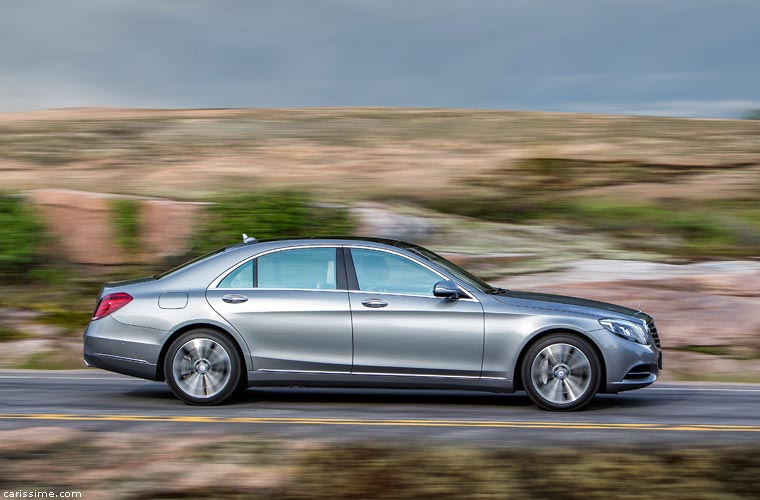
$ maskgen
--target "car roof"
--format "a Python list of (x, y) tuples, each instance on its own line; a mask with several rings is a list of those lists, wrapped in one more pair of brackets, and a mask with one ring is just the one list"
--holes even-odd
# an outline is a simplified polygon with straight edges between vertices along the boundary
[(402, 240), (372, 237), (348, 236), (313, 236), (311, 237), (294, 237), (266, 238), (262, 239), (250, 238), (250, 241), (243, 242), (226, 247), (221, 251), (226, 251), (255, 246), (260, 244), (275, 243), (285, 243), (289, 242), (296, 243), (322, 243), (339, 244), (342, 242), (364, 242), (406, 249), (418, 246)]
[(410, 244), (401, 240), (372, 237), (346, 236), (321, 236), (317, 237), (314, 236), (310, 237), (294, 237), (272, 238), (257, 240), (261, 243), (288, 241), (328, 241), (343, 240), (352, 241), (369, 242), (394, 246), (410, 245)]

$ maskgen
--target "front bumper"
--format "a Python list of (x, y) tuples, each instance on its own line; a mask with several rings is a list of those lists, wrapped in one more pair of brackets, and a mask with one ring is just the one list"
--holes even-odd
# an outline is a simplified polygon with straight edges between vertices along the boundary
[(662, 369), (663, 358), (661, 349), (653, 348), (654, 352), (649, 355), (642, 356), (638, 361), (645, 361), (639, 362), (630, 368), (628, 370), (622, 378), (614, 379), (608, 377), (608, 382), (604, 392), (613, 393), (643, 388), (649, 386), (657, 380)]
[(662, 368), (662, 350), (653, 342), (648, 345), (641, 345), (618, 337), (605, 330), (598, 330), (591, 333), (597, 340), (604, 359), (606, 375), (606, 382), (600, 388), (600, 392), (607, 393), (612, 393), (643, 388), (649, 386), (658, 379)]

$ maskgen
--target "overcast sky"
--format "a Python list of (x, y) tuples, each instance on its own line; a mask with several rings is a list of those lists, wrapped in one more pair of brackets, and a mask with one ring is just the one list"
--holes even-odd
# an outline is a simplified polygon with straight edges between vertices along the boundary
[(82, 106), (198, 107), (408, 106), (538, 110), (683, 116), (736, 117), (753, 108), (760, 108), (760, 0), (271, 0), (175, 0), (0, 0), (0, 111)]

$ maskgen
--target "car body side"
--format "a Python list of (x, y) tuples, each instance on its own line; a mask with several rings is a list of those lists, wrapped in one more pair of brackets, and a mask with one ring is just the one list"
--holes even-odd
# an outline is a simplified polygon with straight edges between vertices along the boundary
[[(159, 279), (150, 278), (106, 285), (100, 295), (116, 291), (128, 292), (133, 298), (133, 303), (103, 318), (90, 322), (84, 335), (84, 360), (89, 365), (151, 380), (164, 380), (163, 361), (168, 345), (177, 337), (192, 328), (211, 328), (227, 334), (237, 346), (251, 386), (360, 386), (476, 389), (497, 392), (512, 392), (522, 386), (519, 377), (521, 357), (534, 342), (551, 333), (570, 332), (588, 340), (596, 350), (602, 363), (601, 392), (614, 392), (645, 387), (655, 381), (659, 373), (657, 358), (660, 353), (653, 343), (647, 346), (625, 340), (604, 329), (598, 321), (601, 317), (628, 319), (640, 313), (630, 309), (579, 299), (565, 301), (545, 300), (547, 295), (522, 293), (497, 295), (480, 292), (449, 273), (446, 269), (407, 249), (380, 242), (329, 239), (317, 241), (303, 240), (262, 242), (234, 247), (207, 259), (199, 261)], [(471, 341), (482, 349), (480, 371), (463, 376), (404, 374), (328, 373), (260, 370), (255, 364), (256, 332), (240, 332), (211, 305), (206, 292), (227, 273), (246, 261), (268, 252), (316, 245), (342, 248), (363, 247), (400, 254), (433, 270), (456, 283), (482, 307), (482, 331)], [(638, 365), (646, 365), (651, 373), (645, 378), (625, 379), (627, 373)], [(340, 289), (334, 293), (351, 293)]]

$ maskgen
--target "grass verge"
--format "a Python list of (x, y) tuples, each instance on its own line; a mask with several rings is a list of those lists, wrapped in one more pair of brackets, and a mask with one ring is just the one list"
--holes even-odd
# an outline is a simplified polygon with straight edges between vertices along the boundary
[(10, 326), (4, 324), (0, 324), (0, 342), (19, 340), (23, 339), (28, 337), (28, 335)]
[(155, 435), (91, 433), (62, 429), (40, 433), (32, 429), (0, 432), (0, 489), (13, 490), (28, 488), (80, 490), (87, 494), (108, 493), (108, 498), (246, 498), (286, 500), (305, 499), (355, 500), (362, 499), (532, 499), (561, 498), (571, 500), (643, 499), (730, 499), (755, 498), (760, 482), (760, 450), (757, 446), (664, 448), (583, 446), (542, 448), (500, 447), (448, 447), (419, 443), (388, 443), (381, 445), (362, 443), (322, 443), (263, 439), (259, 436), (211, 434)]
[(60, 370), (81, 369), (86, 368), (82, 360), (81, 350), (71, 350), (59, 349), (53, 350), (40, 351), (29, 355), (20, 363), (15, 367), (21, 369), (48, 370)]

